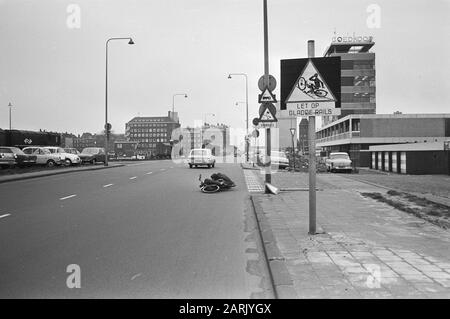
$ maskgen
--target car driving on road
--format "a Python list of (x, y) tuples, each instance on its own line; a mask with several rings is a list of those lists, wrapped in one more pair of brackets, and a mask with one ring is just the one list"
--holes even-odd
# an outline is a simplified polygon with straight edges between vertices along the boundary
[(43, 147), (38, 147), (34, 146), (32, 147), (25, 147), (23, 150), (24, 153), (30, 155), (36, 156), (36, 164), (41, 165), (45, 165), (49, 167), (52, 167), (57, 165), (61, 165), (63, 162), (62, 158), (59, 154), (55, 154), (51, 153), (51, 151)]
[(98, 162), (105, 162), (106, 158), (105, 153), (106, 155), (105, 150), (104, 148), (92, 147), (87, 147), (89, 148), (84, 148), (79, 156), (81, 159), (83, 163), (88, 163), (95, 164)]
[(208, 168), (216, 166), (215, 165), (215, 158), (212, 154), (210, 149), (192, 149), (190, 152), (188, 159), (188, 163), (190, 168), (194, 167), (203, 166), (207, 166)]
[(326, 159), (325, 164), (326, 162), (327, 171), (332, 172), (344, 171), (345, 172), (352, 172), (352, 162), (350, 159), (348, 154), (344, 152), (332, 152), (334, 153), (330, 153), (329, 157)]

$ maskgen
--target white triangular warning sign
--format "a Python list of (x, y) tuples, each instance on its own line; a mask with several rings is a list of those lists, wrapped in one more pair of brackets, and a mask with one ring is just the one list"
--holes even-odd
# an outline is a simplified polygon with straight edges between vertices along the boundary
[(266, 106), (266, 107), (262, 113), (261, 114), (259, 120), (261, 122), (276, 122), (277, 120), (275, 116), (276, 115), (272, 113), (270, 109)]
[(311, 60), (308, 60), (307, 64), (303, 70), (303, 71), (297, 80), (291, 92), (286, 100), (286, 103), (317, 102), (335, 102), (336, 100), (333, 94), (319, 72), (316, 68)]
[(257, 102), (261, 103), (268, 102), (273, 103), (277, 102), (275, 96), (266, 88), (263, 92), (263, 93), (259, 95), (259, 101)]

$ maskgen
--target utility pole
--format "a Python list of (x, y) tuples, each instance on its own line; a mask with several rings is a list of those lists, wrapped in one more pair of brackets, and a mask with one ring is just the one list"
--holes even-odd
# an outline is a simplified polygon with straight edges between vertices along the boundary
[[(309, 116), (308, 134), (309, 144), (309, 234), (312, 235), (316, 234), (316, 169), (315, 146), (315, 116)], [(315, 54), (315, 47), (314, 40), (308, 40), (307, 48), (308, 50), (308, 58), (314, 58)]]
[(10, 101), (8, 105), (9, 109), (9, 129), (11, 132), (12, 128), (12, 105)]

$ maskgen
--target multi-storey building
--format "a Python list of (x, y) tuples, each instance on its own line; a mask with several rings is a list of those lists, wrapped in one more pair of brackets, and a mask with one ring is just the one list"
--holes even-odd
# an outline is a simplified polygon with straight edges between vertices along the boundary
[(171, 150), (171, 141), (172, 131), (180, 126), (177, 113), (169, 111), (167, 116), (145, 117), (136, 117), (127, 122), (125, 128), (125, 136), (127, 141), (137, 143), (136, 149), (138, 154), (144, 155), (148, 157), (156, 156), (161, 157), (165, 157), (170, 156)]
[(325, 117), (322, 124), (326, 125), (333, 121), (351, 114), (376, 114), (376, 96), (375, 73), (375, 53), (369, 51), (375, 44), (372, 37), (338, 37), (333, 37), (332, 42), (329, 47), (325, 50), (324, 57), (341, 57), (341, 116)]

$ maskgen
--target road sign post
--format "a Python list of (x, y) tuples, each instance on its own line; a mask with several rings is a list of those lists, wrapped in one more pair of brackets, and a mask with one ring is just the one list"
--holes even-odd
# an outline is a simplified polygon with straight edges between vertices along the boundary
[[(315, 116), (309, 116), (309, 124), (308, 128), (309, 132), (309, 181), (309, 234), (312, 235), (316, 234), (316, 169), (315, 146), (315, 120), (316, 122)], [(313, 58), (315, 54), (315, 49), (314, 40), (308, 40), (308, 58)]]
[[(316, 116), (333, 116), (341, 114), (340, 107), (340, 83), (341, 79), (340, 68), (340, 57), (315, 58), (314, 41), (309, 39), (307, 46), (308, 48), (308, 58), (304, 59), (298, 59), (282, 60), (281, 69), (281, 99), (290, 117), (304, 117), (308, 118), (308, 147), (309, 169), (309, 234), (313, 235), (316, 234), (316, 134)], [(266, 95), (266, 99), (271, 97)]]

